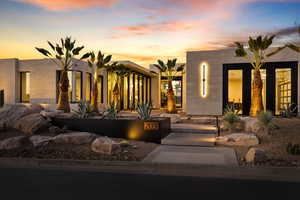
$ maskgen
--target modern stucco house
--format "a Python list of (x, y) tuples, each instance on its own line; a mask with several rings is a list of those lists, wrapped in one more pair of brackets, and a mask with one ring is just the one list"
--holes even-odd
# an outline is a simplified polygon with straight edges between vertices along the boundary
[[(249, 114), (251, 102), (251, 92), (252, 68), (245, 58), (235, 57), (234, 49), (225, 49), (227, 50), (205, 51), (195, 51), (187, 52), (187, 75), (186, 82), (187, 92), (186, 113), (192, 115), (222, 115), (224, 108), (228, 105), (232, 105), (239, 110), (240, 114), (247, 115)], [(300, 101), (299, 81), (300, 79), (299, 65), (300, 61), (300, 55), (287, 48), (269, 59), (265, 66), (261, 71), (263, 82), (263, 101), (265, 109), (271, 111), (275, 114), (279, 114), (281, 109), (292, 104), (299, 105)]]
[[(250, 110), (251, 94), (252, 66), (243, 58), (234, 57), (234, 49), (224, 49), (226, 50), (202, 51), (193, 51), (187, 52), (185, 73), (179, 75), (173, 78), (173, 87), (175, 95), (176, 106), (183, 109), (188, 115), (222, 115), (227, 105), (232, 105), (238, 110), (240, 114), (248, 115)], [(57, 84), (59, 80), (60, 69), (48, 59), (34, 60), (2, 59), (0, 62), (0, 90), (4, 91), (4, 102), (9, 104), (12, 103), (39, 103), (54, 110), (57, 100)], [(269, 61), (261, 71), (263, 82), (263, 100), (265, 109), (271, 111), (275, 114), (279, 114), (281, 109), (292, 104), (299, 105), (300, 101), (300, 71), (298, 70), (300, 61), (300, 55), (289, 49), (284, 50), (270, 58)], [(132, 74), (125, 78), (122, 86), (123, 94), (121, 108), (125, 110), (130, 109), (133, 103), (152, 102), (154, 108), (163, 108), (166, 103), (164, 92), (167, 88), (166, 80), (166, 76), (151, 65), (148, 69), (129, 61), (119, 61), (132, 70)], [(69, 73), (70, 85), (70, 101), (74, 106), (80, 99), (90, 101), (92, 77), (92, 72), (87, 63), (79, 60), (74, 60), (74, 65), (72, 69)], [(116, 76), (103, 70), (99, 70), (99, 102), (106, 105), (112, 100), (112, 93), (114, 84), (116, 80)]]
[[(60, 74), (60, 68), (51, 61), (47, 59), (31, 60), (5, 59), (0, 59), (0, 91), (4, 91), (4, 104), (27, 103), (38, 103), (50, 109), (55, 109), (58, 98), (58, 85)], [(124, 95), (122, 99), (121, 109), (130, 109), (130, 107), (133, 102), (149, 102), (152, 100), (154, 107), (159, 107), (158, 99), (158, 95), (153, 95), (157, 90), (159, 78), (158, 74), (154, 73), (149, 70), (130, 61), (118, 61), (132, 70), (132, 72), (129, 76), (125, 78), (123, 87), (121, 86)], [(78, 60), (73, 60), (74, 63), (71, 70), (68, 73), (70, 89), (69, 90), (69, 100), (72, 106), (81, 100), (85, 100), (90, 101), (91, 97), (92, 79), (92, 69), (86, 64), (88, 63)], [(99, 80), (98, 84), (99, 92), (98, 101), (103, 104), (108, 104), (108, 102), (112, 101), (112, 92), (114, 84), (116, 80), (114, 74), (106, 72), (103, 68), (99, 72)]]

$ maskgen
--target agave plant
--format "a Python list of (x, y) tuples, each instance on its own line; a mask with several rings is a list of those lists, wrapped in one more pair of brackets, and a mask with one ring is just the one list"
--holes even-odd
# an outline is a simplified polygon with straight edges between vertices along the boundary
[(93, 78), (92, 95), (91, 104), (94, 112), (99, 112), (98, 107), (98, 77), (98, 70), (104, 68), (108, 68), (109, 66), (108, 62), (109, 63), (111, 61), (112, 55), (109, 55), (105, 56), (100, 50), (97, 55), (97, 58), (94, 52), (90, 52), (86, 54), (81, 58), (84, 59), (88, 59), (87, 61), (90, 68), (92, 68), (93, 72)]
[(74, 110), (75, 115), (79, 118), (83, 119), (85, 118), (89, 118), (89, 117), (92, 112), (92, 108), (89, 102), (84, 101), (80, 101), (78, 104), (78, 110)]
[(40, 53), (47, 57), (54, 63), (60, 67), (62, 71), (59, 83), (59, 94), (58, 99), (57, 110), (62, 110), (65, 112), (70, 112), (69, 98), (68, 96), (69, 82), (67, 73), (69, 69), (70, 70), (73, 65), (74, 58), (80, 54), (80, 51), (85, 47), (83, 46), (77, 47), (75, 46), (76, 42), (76, 40), (72, 40), (71, 37), (66, 37), (65, 39), (61, 39), (61, 41), (55, 45), (52, 43), (48, 41), (48, 45), (49, 45), (51, 50), (49, 51), (45, 49), (36, 47), (35, 49)]
[(249, 51), (245, 49), (243, 44), (236, 42), (236, 49), (235, 53), (237, 57), (243, 57), (247, 59), (251, 64), (254, 69), (254, 76), (252, 84), (252, 96), (251, 101), (250, 116), (255, 116), (260, 112), (264, 110), (262, 96), (263, 82), (262, 82), (260, 70), (264, 65), (267, 61), (267, 59), (276, 54), (285, 48), (285, 45), (284, 47), (280, 47), (275, 50), (271, 52), (267, 52), (267, 51), (272, 44), (273, 40), (276, 36), (274, 35), (269, 37), (267, 36), (263, 37), (259, 36), (255, 39), (254, 39), (250, 37), (248, 41)]
[(284, 106), (280, 112), (280, 114), (282, 117), (289, 118), (296, 116), (297, 114), (295, 113), (298, 107), (296, 104), (292, 103), (293, 104), (289, 104), (286, 106)]
[(106, 111), (106, 112), (103, 117), (103, 119), (117, 119), (117, 116), (119, 112), (117, 108), (116, 109), (116, 104), (112, 101), (109, 106), (107, 110)]
[(224, 115), (223, 122), (224, 120), (223, 124), (224, 122), (224, 127), (230, 131), (231, 132), (235, 130), (237, 126), (240, 121), (240, 117), (236, 114), (232, 112), (228, 112)]
[(262, 129), (266, 134), (270, 134), (270, 132), (271, 130), (276, 128), (276, 126), (273, 122), (272, 119), (273, 121), (273, 116), (271, 112), (268, 111), (264, 112), (266, 111), (262, 111), (257, 115), (257, 119)]
[(141, 103), (143, 104), (138, 104), (137, 107), (137, 111), (139, 115), (139, 119), (143, 120), (147, 120), (151, 119), (152, 106), (148, 103)]

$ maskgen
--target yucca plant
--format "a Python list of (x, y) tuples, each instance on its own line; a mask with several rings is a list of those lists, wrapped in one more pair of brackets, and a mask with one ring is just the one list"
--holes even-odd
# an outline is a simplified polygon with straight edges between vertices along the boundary
[(235, 109), (234, 104), (227, 104), (224, 110), (224, 113), (229, 113), (230, 112), (235, 114), (238, 115), (241, 110), (239, 109)]
[(74, 112), (77, 117), (82, 119), (89, 118), (90, 115), (93, 111), (91, 106), (89, 102), (84, 101), (80, 101), (78, 104), (78, 110), (74, 110)]
[(152, 106), (148, 103), (141, 103), (143, 104), (138, 104), (137, 107), (137, 111), (139, 115), (139, 119), (144, 120), (150, 120), (151, 118)]
[(98, 51), (97, 58), (94, 52), (90, 52), (85, 54), (82, 58), (87, 59), (88, 64), (91, 69), (92, 67), (93, 74), (93, 78), (92, 95), (91, 104), (94, 112), (99, 112), (98, 107), (98, 77), (98, 70), (104, 68), (106, 68), (106, 70), (109, 66), (109, 62), (111, 61), (112, 55), (108, 55), (106, 56), (100, 51)]
[(266, 134), (270, 134), (270, 131), (276, 128), (276, 126), (273, 122), (272, 119), (273, 121), (273, 114), (269, 111), (262, 111), (257, 115), (257, 119), (262, 129)]
[(159, 60), (158, 59), (158, 64), (154, 64), (155, 67), (161, 71), (159, 72), (164, 72), (168, 79), (168, 88), (166, 96), (167, 96), (167, 112), (170, 113), (175, 113), (176, 111), (176, 106), (173, 88), (172, 82), (174, 77), (175, 77), (178, 72), (182, 72), (184, 70), (185, 64), (178, 65), (176, 64), (177, 60), (178, 59), (174, 59), (172, 60), (168, 60), (166, 64), (163, 61)]
[(45, 49), (41, 48), (35, 48), (38, 52), (42, 54), (48, 58), (54, 63), (60, 67), (62, 71), (59, 83), (59, 94), (58, 99), (57, 110), (62, 110), (65, 112), (70, 112), (69, 98), (68, 96), (69, 82), (67, 73), (69, 69), (70, 70), (73, 65), (74, 58), (80, 54), (80, 51), (85, 47), (83, 46), (77, 47), (75, 46), (76, 42), (76, 40), (72, 40), (71, 37), (66, 37), (65, 39), (61, 39), (59, 43), (54, 44), (48, 41), (48, 45), (49, 45), (51, 50), (49, 51)]
[(284, 47), (280, 47), (275, 50), (271, 52), (267, 52), (267, 51), (272, 44), (273, 40), (276, 36), (274, 35), (269, 37), (267, 36), (263, 37), (259, 36), (255, 39), (254, 40), (251, 36), (248, 41), (248, 45), (249, 49), (247, 51), (244, 46), (244, 45), (238, 42), (234, 43), (236, 44), (236, 48), (235, 55), (238, 57), (243, 57), (247, 59), (251, 64), (254, 69), (254, 75), (252, 85), (252, 96), (251, 101), (250, 116), (255, 116), (260, 112), (264, 110), (263, 103), (262, 94), (263, 84), (261, 76), (260, 70), (264, 65), (267, 61), (267, 59), (276, 54), (285, 48), (285, 45)]

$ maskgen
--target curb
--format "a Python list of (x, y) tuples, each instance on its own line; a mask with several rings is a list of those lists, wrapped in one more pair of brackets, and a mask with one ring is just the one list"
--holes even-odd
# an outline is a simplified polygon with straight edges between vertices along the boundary
[(300, 168), (276, 167), (256, 167), (212, 166), (204, 165), (182, 164), (172, 164), (152, 163), (128, 161), (109, 161), (87, 160), (58, 160), (42, 159), (20, 158), (0, 158), (0, 168), (22, 168), (45, 169), (50, 169), (82, 171), (89, 171), (109, 173), (119, 173), (142, 174), (154, 175), (177, 176), (188, 176), (206, 178), (236, 179), (239, 180), (273, 181), (296, 182), (300, 183)]

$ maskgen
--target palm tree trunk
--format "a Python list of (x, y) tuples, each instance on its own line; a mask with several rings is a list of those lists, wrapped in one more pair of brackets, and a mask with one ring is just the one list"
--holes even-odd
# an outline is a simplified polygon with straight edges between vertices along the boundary
[(176, 111), (176, 106), (175, 102), (174, 93), (172, 85), (172, 80), (169, 80), (168, 83), (167, 99), (167, 112), (170, 113), (175, 113)]
[(250, 112), (250, 116), (254, 117), (260, 112), (264, 110), (262, 95), (263, 83), (261, 77), (261, 75), (260, 70), (255, 70), (254, 73), (254, 78), (252, 84), (252, 96)]
[(63, 70), (61, 76), (59, 83), (59, 95), (58, 99), (57, 110), (62, 110), (66, 113), (68, 113), (70, 112), (69, 95), (68, 97), (69, 82), (68, 78), (67, 71)]
[(91, 104), (93, 111), (93, 112), (97, 112), (97, 113), (99, 112), (98, 107), (98, 78), (95, 78), (93, 83), (92, 96), (91, 100)]

